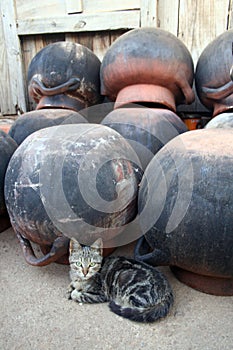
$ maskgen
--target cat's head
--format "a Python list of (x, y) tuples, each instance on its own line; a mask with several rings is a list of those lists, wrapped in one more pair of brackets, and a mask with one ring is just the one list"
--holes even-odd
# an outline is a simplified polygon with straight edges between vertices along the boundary
[(103, 258), (103, 242), (101, 238), (97, 239), (91, 246), (82, 246), (76, 239), (72, 238), (70, 239), (69, 254), (69, 261), (72, 272), (73, 277), (86, 280), (90, 278), (94, 275), (100, 270)]

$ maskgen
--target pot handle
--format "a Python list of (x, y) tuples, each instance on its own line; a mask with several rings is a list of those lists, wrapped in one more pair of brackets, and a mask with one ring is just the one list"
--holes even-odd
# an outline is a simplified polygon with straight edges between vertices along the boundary
[(35, 254), (31, 245), (30, 241), (22, 236), (19, 232), (16, 232), (16, 235), (20, 243), (23, 253), (24, 257), (28, 264), (35, 266), (45, 266), (51, 263), (56, 261), (57, 259), (66, 254), (67, 254), (68, 250), (69, 242), (70, 241), (68, 237), (62, 236), (58, 237), (53, 243), (53, 244), (49, 253), (45, 255), (40, 258), (37, 258)]
[(216, 100), (223, 99), (227, 97), (232, 94), (233, 90), (233, 84), (232, 80), (231, 80), (224, 85), (223, 85), (217, 88), (213, 88), (204, 86), (201, 88), (202, 92), (205, 93), (206, 97), (212, 99)]
[(145, 238), (145, 236), (142, 236), (137, 242), (135, 247), (134, 254), (135, 259), (139, 261), (144, 262), (152, 266), (166, 266), (170, 264), (170, 262), (169, 255), (160, 250), (155, 248), (151, 252), (151, 248)]

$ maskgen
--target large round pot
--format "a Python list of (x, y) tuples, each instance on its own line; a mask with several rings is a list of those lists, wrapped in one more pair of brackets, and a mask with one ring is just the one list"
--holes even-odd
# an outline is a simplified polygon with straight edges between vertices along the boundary
[(83, 45), (65, 41), (53, 43), (43, 48), (35, 55), (30, 64), (28, 70), (28, 84), (29, 94), (34, 101), (38, 104), (36, 109), (47, 108), (65, 108), (77, 111), (87, 107), (101, 102), (102, 98), (100, 94), (100, 81), (99, 76), (100, 62), (98, 58), (93, 52)]
[[(61, 257), (67, 257), (69, 238), (74, 237), (82, 244), (90, 244), (98, 237), (102, 237), (107, 253), (109, 248), (117, 246), (115, 239), (122, 231), (124, 225), (134, 219), (137, 211), (137, 200), (138, 184), (140, 180), (139, 172), (134, 168), (135, 160), (135, 153), (121, 135), (106, 126), (94, 124), (76, 124), (55, 126), (37, 131), (26, 138), (14, 154), (9, 164), (5, 179), (5, 195), (7, 207), (13, 228), (19, 239), (27, 262), (33, 265), (42, 266), (57, 260)], [(31, 247), (30, 241), (37, 243), (46, 254), (40, 258), (36, 258)]]
[(119, 108), (121, 109), (116, 109), (111, 112), (102, 120), (101, 124), (111, 127), (122, 135), (130, 144), (134, 150), (136, 152), (141, 164), (141, 168), (144, 170), (155, 154), (170, 140), (180, 134), (188, 130), (182, 120), (173, 112), (167, 109), (132, 108)]
[(220, 114), (213, 118), (206, 124), (205, 128), (209, 129), (210, 128), (233, 128), (233, 112), (228, 112), (230, 113), (225, 112), (225, 113)]
[(233, 108), (233, 83), (230, 76), (230, 72), (232, 64), (232, 52), (233, 30), (227, 30), (208, 44), (199, 57), (196, 68), (195, 79), (196, 91), (201, 101), (207, 108), (211, 110), (214, 116), (228, 110)]
[(7, 168), (10, 159), (17, 147), (17, 145), (15, 141), (7, 134), (4, 131), (0, 130), (0, 232), (10, 226), (4, 197), (4, 183), (5, 175)]
[(183, 103), (191, 103), (194, 99), (194, 94), (192, 90), (193, 76), (193, 63), (191, 55), (185, 45), (175, 36), (167, 31), (156, 28), (141, 28), (134, 29), (120, 36), (110, 47), (107, 51), (101, 64), (100, 74), (101, 80), (101, 93), (111, 100), (116, 101), (114, 106), (118, 107), (133, 102), (148, 103), (148, 102), (165, 106), (174, 111), (176, 110), (176, 105)]
[(25, 138), (31, 134), (36, 131), (44, 128), (62, 124), (71, 124), (86, 123), (87, 121), (82, 115), (77, 112), (67, 109), (40, 109), (24, 113), (23, 115), (19, 116), (11, 127), (9, 131), (9, 135), (16, 141), (18, 145), (22, 143)]
[(158, 152), (147, 167), (139, 188), (139, 218), (142, 231), (145, 235), (138, 243), (135, 253), (137, 259), (146, 261), (154, 265), (170, 265), (178, 278), (187, 284), (202, 291), (213, 294), (226, 295), (233, 295), (233, 227), (232, 223), (233, 203), (233, 185), (232, 181), (233, 165), (233, 129), (203, 129), (182, 134), (173, 139)]

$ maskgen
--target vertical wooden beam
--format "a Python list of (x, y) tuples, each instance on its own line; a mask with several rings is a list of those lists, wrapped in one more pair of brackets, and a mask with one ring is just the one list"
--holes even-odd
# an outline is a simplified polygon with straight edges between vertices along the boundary
[(227, 27), (228, 30), (233, 28), (233, 0), (229, 0), (228, 14), (228, 18)]
[(195, 65), (204, 48), (215, 38), (222, 33), (227, 29), (228, 15), (229, 4), (229, 0), (180, 0), (179, 25), (178, 37), (186, 44), (192, 55)]
[(28, 92), (27, 85), (28, 85), (27, 76), (28, 68), (33, 58), (37, 53), (39, 51), (44, 47), (43, 38), (40, 34), (36, 36), (30, 35), (31, 36), (26, 36), (22, 37), (21, 42), (22, 61), (23, 71), (25, 86), (25, 94), (27, 105), (27, 110), (32, 110), (36, 108), (36, 103), (28, 96)]
[(159, 0), (158, 3), (158, 26), (162, 29), (166, 30), (177, 36), (178, 27), (179, 21), (179, 0)]
[(1, 35), (0, 44), (1, 54), (3, 59), (0, 63), (2, 65), (0, 79), (0, 95), (1, 111), (3, 115), (16, 114), (26, 112), (25, 93), (25, 89), (23, 76), (22, 61), (20, 42), (17, 33), (15, 13), (14, 4), (14, 0), (0, 0), (0, 7), (1, 23), (0, 27)]
[(157, 1), (155, 0), (141, 0), (141, 21), (140, 26), (143, 27), (157, 27), (158, 20)]
[(109, 32), (106, 32), (106, 33), (99, 35), (100, 34), (95, 34), (93, 38), (93, 51), (102, 62), (102, 60), (106, 52), (110, 45), (110, 36)]

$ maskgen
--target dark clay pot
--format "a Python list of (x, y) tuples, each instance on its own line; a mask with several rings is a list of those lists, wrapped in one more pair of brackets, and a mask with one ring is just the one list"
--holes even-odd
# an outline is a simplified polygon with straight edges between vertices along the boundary
[(16, 141), (18, 145), (22, 143), (25, 138), (34, 132), (41, 129), (62, 124), (70, 124), (87, 123), (87, 121), (82, 115), (77, 112), (67, 109), (43, 109), (39, 110), (32, 111), (25, 113), (18, 118), (11, 127), (9, 131), (9, 135)]
[(209, 129), (210, 128), (233, 128), (233, 112), (231, 113), (225, 113), (227, 112), (220, 114), (210, 120), (205, 127), (205, 128)]
[(133, 108), (119, 108), (110, 113), (102, 120), (101, 124), (111, 127), (118, 132), (127, 140), (139, 157), (141, 168), (144, 170), (155, 154), (170, 140), (180, 134), (187, 131), (188, 129), (179, 117), (172, 111), (165, 109), (134, 108)]
[[(137, 210), (137, 192), (140, 179), (129, 159), (133, 159), (132, 149), (120, 134), (109, 128), (102, 125), (92, 124), (76, 124), (55, 126), (37, 131), (26, 138), (16, 151), (9, 164), (5, 180), (5, 195), (7, 207), (13, 228), (19, 239), (26, 259), (29, 264), (40, 266), (48, 264), (62, 257), (63, 261), (67, 257), (69, 238), (75, 237), (83, 244), (91, 244), (98, 236), (103, 238), (106, 255), (109, 251), (109, 248), (114, 247), (114, 239), (122, 230), (124, 225), (135, 217)], [(41, 258), (36, 258), (32, 249), (30, 241), (38, 244), (46, 255)]]
[(233, 83), (230, 76), (230, 72), (232, 64), (232, 52), (233, 30), (228, 30), (220, 35), (206, 46), (198, 60), (195, 75), (195, 82), (197, 94), (204, 105), (212, 111), (213, 116), (233, 108)]
[(101, 93), (106, 96), (112, 101), (116, 101), (115, 105), (118, 107), (133, 102), (151, 102), (157, 104), (163, 105), (175, 112), (177, 104), (184, 103), (191, 103), (194, 99), (194, 94), (192, 90), (193, 76), (193, 63), (192, 58), (188, 50), (182, 42), (174, 35), (166, 31), (156, 28), (138, 28), (130, 31), (122, 35), (113, 43), (107, 51), (103, 59), (100, 72), (101, 80)]
[(102, 98), (100, 94), (100, 81), (99, 76), (100, 62), (97, 56), (85, 46), (75, 43), (66, 41), (53, 43), (45, 47), (37, 53), (30, 63), (28, 70), (28, 84), (29, 94), (34, 101), (38, 104), (36, 109), (47, 108), (65, 108), (77, 111), (87, 107), (101, 102)]
[(138, 242), (135, 252), (136, 258), (154, 265), (170, 265), (178, 278), (185, 283), (204, 292), (220, 295), (233, 295), (233, 227), (232, 223), (233, 203), (233, 186), (232, 182), (233, 164), (233, 129), (204, 129), (186, 133), (178, 136), (167, 144), (157, 153), (148, 166), (141, 182), (139, 192), (139, 218), (142, 231), (146, 235)]

